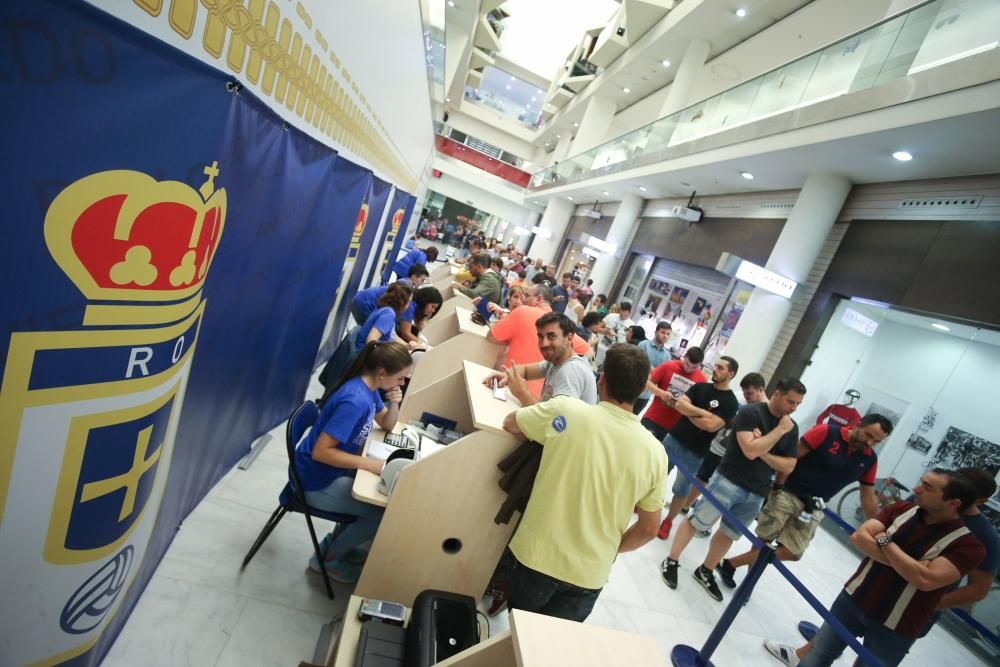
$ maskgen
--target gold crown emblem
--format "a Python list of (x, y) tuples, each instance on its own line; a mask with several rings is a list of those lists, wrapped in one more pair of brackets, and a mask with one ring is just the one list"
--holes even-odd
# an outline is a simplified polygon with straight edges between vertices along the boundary
[(115, 170), (96, 173), (78, 180), (59, 193), (46, 212), (44, 230), (46, 243), (57, 264), (88, 299), (111, 301), (175, 301), (188, 298), (199, 291), (218, 247), (225, 222), (227, 201), (225, 189), (215, 189), (214, 179), (219, 173), (216, 162), (203, 170), (207, 178), (197, 191), (182, 182), (158, 181), (143, 173), (129, 170)]

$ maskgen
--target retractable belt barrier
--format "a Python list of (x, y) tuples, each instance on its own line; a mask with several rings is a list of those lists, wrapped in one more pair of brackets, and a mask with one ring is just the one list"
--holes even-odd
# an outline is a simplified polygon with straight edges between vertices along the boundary
[[(967, 624), (985, 639), (997, 646), (1000, 647), (1000, 637), (965, 611), (961, 609), (949, 609), (948, 611)], [(840, 516), (828, 508), (824, 508), (824, 514), (848, 534), (852, 534), (857, 529), (847, 522)]]
[(670, 654), (674, 667), (712, 667), (710, 659), (751, 594), (757, 582), (770, 563), (834, 630), (857, 655), (864, 665), (871, 667), (881, 667), (879, 662), (781, 562), (774, 559), (774, 550), (762, 541), (724, 507), (695, 475), (683, 465), (673, 462), (680, 474), (684, 474), (701, 493), (703, 499), (711, 503), (720, 511), (722, 520), (728, 520), (729, 524), (736, 527), (760, 552), (701, 649), (681, 644), (676, 645)]

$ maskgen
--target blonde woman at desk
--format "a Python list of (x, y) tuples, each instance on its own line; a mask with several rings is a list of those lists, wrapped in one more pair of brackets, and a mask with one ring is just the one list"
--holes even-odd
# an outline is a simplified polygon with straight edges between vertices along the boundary
[[(297, 446), (295, 460), (308, 504), (318, 509), (357, 517), (356, 521), (343, 527), (336, 536), (328, 534), (321, 543), (328, 577), (339, 583), (357, 582), (365, 553), (357, 548), (374, 537), (384, 509), (353, 499), (351, 492), (356, 471), (362, 469), (380, 475), (383, 462), (363, 456), (361, 451), (374, 423), (388, 433), (395, 426), (402, 397), (401, 387), (412, 366), (412, 359), (407, 346), (396, 342), (383, 343), (369, 342), (363, 348), (325, 402), (316, 423)], [(308, 565), (313, 572), (322, 572), (319, 563), (314, 555)], [(380, 397), (379, 390), (385, 391), (385, 401)]]

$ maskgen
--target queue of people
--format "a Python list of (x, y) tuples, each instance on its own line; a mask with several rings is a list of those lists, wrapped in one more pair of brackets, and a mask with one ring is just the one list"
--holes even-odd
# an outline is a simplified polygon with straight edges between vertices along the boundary
[[(897, 665), (944, 609), (984, 598), (1000, 564), (1000, 537), (977, 509), (997, 488), (985, 471), (933, 469), (924, 474), (911, 499), (880, 508), (874, 492), (878, 460), (875, 448), (892, 433), (892, 421), (873, 413), (848, 426), (819, 424), (802, 432), (792, 417), (808, 390), (796, 377), (779, 379), (768, 396), (765, 377), (755, 371), (743, 375), (734, 391), (740, 363), (729, 355), (717, 358), (706, 376), (704, 351), (692, 345), (675, 359), (667, 346), (671, 324), (657, 321), (651, 337), (631, 320), (631, 303), (612, 304), (571, 272), (555, 279), (555, 268), (508, 247), (496, 250), (474, 239), (461, 263), (469, 273), (457, 275), (455, 289), (485, 303), (495, 318), (487, 338), (504, 349), (486, 384), (507, 387), (523, 406), (505, 419), (503, 428), (516, 437), (537, 444), (537, 471), (526, 507), (489, 589), (492, 614), (507, 606), (583, 622), (590, 615), (617, 554), (637, 549), (654, 539), (672, 540), (660, 570), (666, 588), (681, 592), (681, 556), (695, 537), (710, 537), (707, 554), (690, 577), (716, 602), (725, 599), (721, 587), (736, 588), (740, 571), (757, 559), (757, 550), (729, 553), (742, 528), (751, 526), (781, 561), (801, 560), (823, 517), (822, 505), (850, 484), (858, 483), (865, 521), (851, 539), (864, 558), (832, 606), (832, 613), (885, 666)], [(434, 261), (438, 252), (433, 248), (411, 250), (394, 268), (403, 281), (357, 293), (351, 310), (358, 322), (345, 364), (329, 376), (320, 419), (297, 449), (308, 501), (316, 507), (359, 517), (347, 529), (323, 539), (327, 573), (338, 581), (355, 581), (364, 556), (362, 545), (374, 535), (382, 511), (350, 499), (350, 480), (357, 469), (374, 469), (382, 463), (358, 455), (373, 422), (389, 431), (395, 423), (403, 383), (422, 344), (418, 332), (442, 304), (441, 293), (423, 285), (428, 269), (416, 260)], [(832, 627), (823, 624), (814, 641), (799, 647), (767, 641), (764, 648), (786, 665), (829, 666), (847, 645)], [(697, 479), (725, 510), (698, 496)], [(668, 493), (668, 473), (678, 467)]]

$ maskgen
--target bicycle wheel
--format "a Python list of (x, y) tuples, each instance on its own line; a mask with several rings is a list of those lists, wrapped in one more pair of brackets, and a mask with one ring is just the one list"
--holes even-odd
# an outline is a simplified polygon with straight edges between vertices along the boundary
[(861, 507), (860, 498), (860, 486), (856, 486), (844, 493), (838, 502), (837, 507), (837, 514), (846, 522), (854, 527), (860, 526), (864, 520), (864, 514)]

